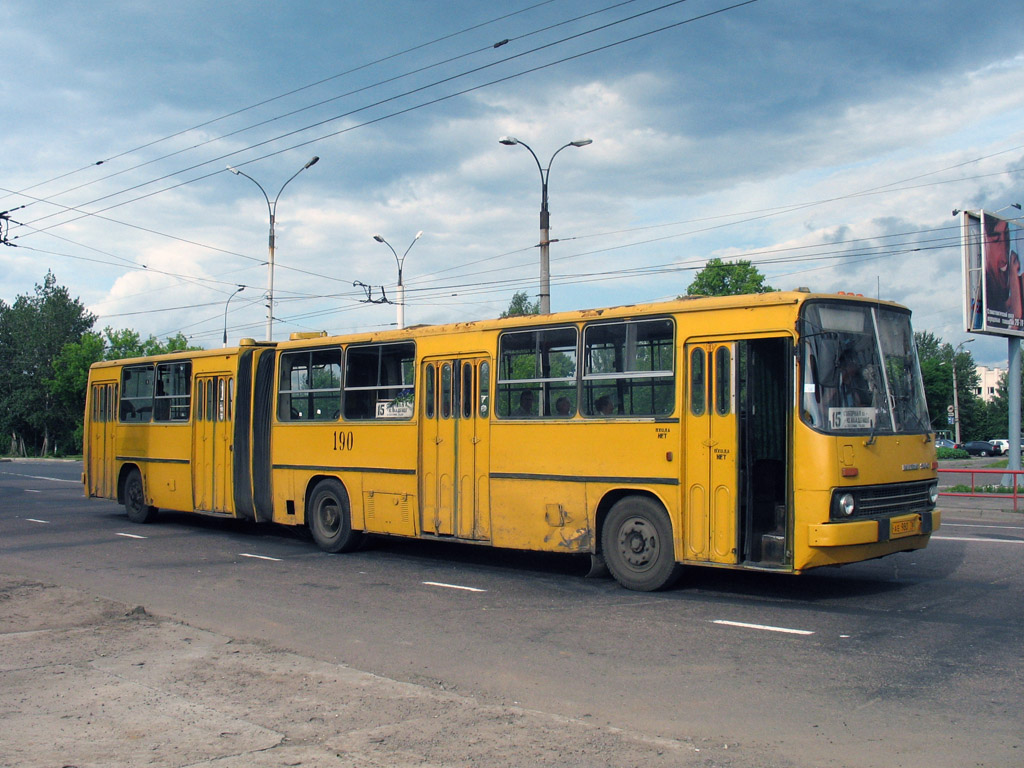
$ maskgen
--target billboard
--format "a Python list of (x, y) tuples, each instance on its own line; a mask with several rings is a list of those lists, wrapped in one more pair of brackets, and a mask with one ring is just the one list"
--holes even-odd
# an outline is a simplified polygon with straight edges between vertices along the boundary
[(1024, 230), (1016, 220), (1009, 220), (984, 211), (963, 211), (962, 238), (965, 330), (969, 332), (1024, 337)]

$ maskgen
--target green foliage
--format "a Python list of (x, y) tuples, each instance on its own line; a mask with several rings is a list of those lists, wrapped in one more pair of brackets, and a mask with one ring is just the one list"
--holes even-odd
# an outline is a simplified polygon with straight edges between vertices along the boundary
[(130, 329), (114, 330), (108, 326), (104, 331), (107, 341), (107, 348), (102, 359), (114, 360), (161, 354), (172, 352), (200, 350), (202, 347), (189, 346), (187, 338), (180, 332), (172, 337), (168, 337), (165, 342), (161, 342), (151, 334), (146, 340), (142, 340), (140, 335), (137, 331)]
[(501, 313), (500, 317), (504, 318), (539, 314), (540, 310), (539, 301), (530, 302), (528, 293), (524, 291), (520, 291), (515, 293), (510, 303), (508, 310)]
[(741, 259), (734, 262), (724, 262), (719, 258), (713, 258), (708, 261), (703, 269), (696, 273), (694, 280), (687, 289), (686, 296), (720, 296), (750, 294), (772, 292), (776, 290), (765, 282), (765, 277), (750, 261)]
[(941, 447), (936, 450), (938, 459), (966, 459), (971, 457), (964, 449), (959, 449), (943, 448)]
[(47, 272), (42, 285), (36, 285), (34, 294), (18, 296), (11, 306), (0, 301), (0, 433), (12, 437), (12, 444), (24, 444), (26, 452), (42, 455), (52, 451), (55, 444), (60, 448), (77, 452), (80, 446), (71, 446), (75, 429), (81, 420), (84, 403), (84, 385), (81, 397), (69, 397), (68, 393), (76, 386), (72, 376), (55, 376), (54, 362), (64, 351), (66, 345), (79, 343), (96, 320), (77, 299), (72, 299), (65, 287), (58, 285), (52, 272)]
[(970, 352), (962, 346), (958, 353), (952, 344), (943, 342), (931, 332), (916, 332), (915, 337), (932, 429), (949, 428), (947, 408), (953, 404), (953, 367), (955, 363), (957, 386), (957, 397), (959, 409), (961, 441), (976, 439), (986, 439), (993, 434), (1002, 434), (1006, 432), (1006, 420), (1000, 421), (984, 402), (977, 397), (975, 392), (978, 382), (976, 367)]

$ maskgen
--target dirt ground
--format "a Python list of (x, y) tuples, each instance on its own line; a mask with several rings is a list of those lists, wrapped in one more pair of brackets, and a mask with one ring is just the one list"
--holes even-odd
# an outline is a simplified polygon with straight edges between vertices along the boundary
[(779, 766), (773, 759), (724, 745), (657, 739), (522, 708), (491, 706), (443, 690), (402, 683), (249, 642), (242, 642), (148, 614), (143, 607), (127, 606), (65, 588), (0, 574), (0, 767), (61, 768), (160, 766), (235, 768), (349, 766), (494, 766), (498, 767), (681, 766)]

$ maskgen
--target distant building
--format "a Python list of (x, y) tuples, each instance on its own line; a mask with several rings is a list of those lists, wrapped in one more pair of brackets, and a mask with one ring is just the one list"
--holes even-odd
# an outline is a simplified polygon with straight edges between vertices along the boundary
[(1005, 368), (991, 368), (984, 366), (977, 366), (976, 370), (979, 382), (975, 390), (975, 394), (980, 398), (987, 403), (995, 399), (1000, 382), (1008, 370)]

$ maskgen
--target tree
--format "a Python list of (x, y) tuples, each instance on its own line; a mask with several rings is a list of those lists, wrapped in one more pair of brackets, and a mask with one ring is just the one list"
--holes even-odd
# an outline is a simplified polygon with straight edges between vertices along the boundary
[(772, 292), (776, 290), (765, 282), (765, 277), (750, 261), (741, 259), (734, 262), (724, 262), (719, 258), (713, 258), (708, 261), (703, 269), (697, 272), (693, 281), (687, 288), (686, 296), (722, 296)]
[(539, 314), (540, 310), (539, 301), (530, 302), (528, 293), (524, 291), (520, 291), (515, 293), (510, 303), (509, 308), (500, 315), (501, 318)]
[(180, 332), (172, 337), (168, 337), (165, 342), (161, 342), (151, 334), (146, 340), (142, 340), (140, 334), (132, 329), (114, 330), (108, 326), (104, 331), (107, 342), (107, 348), (102, 359), (113, 360), (169, 353), (179, 351), (193, 351), (202, 349), (202, 347), (190, 346), (187, 338)]
[[(46, 384), (53, 378), (53, 362), (68, 343), (76, 343), (90, 330), (95, 320), (78, 299), (72, 299), (65, 287), (57, 285), (55, 276), (48, 270), (42, 285), (36, 285), (34, 295), (19, 295), (11, 306), (0, 301), (0, 427), (4, 436), (14, 435), (12, 442), (22, 443), (34, 453), (44, 454), (50, 451), (53, 443), (70, 446), (76, 419), (64, 405), (55, 399), (52, 388)], [(77, 421), (83, 416), (79, 411)]]
[(953, 364), (956, 368), (957, 402), (959, 408), (961, 440), (980, 439), (988, 427), (985, 404), (978, 399), (975, 392), (978, 382), (976, 367), (970, 352), (963, 348), (958, 353), (951, 344), (943, 342), (931, 332), (916, 332), (915, 337), (931, 423), (933, 429), (948, 429), (948, 407), (953, 405)]

